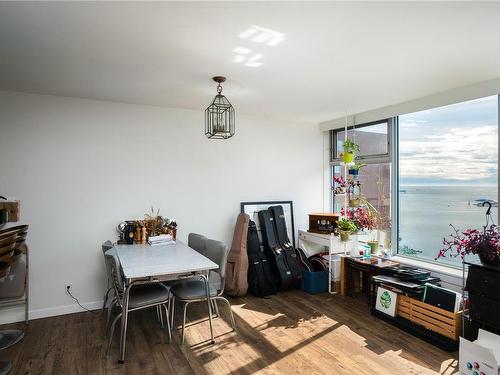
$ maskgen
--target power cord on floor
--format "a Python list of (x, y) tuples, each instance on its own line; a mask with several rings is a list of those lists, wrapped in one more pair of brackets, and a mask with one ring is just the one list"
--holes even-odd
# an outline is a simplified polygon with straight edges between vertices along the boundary
[(72, 295), (70, 287), (67, 287), (67, 292), (70, 297), (74, 300), (75, 300), (78, 305), (83, 309), (92, 314), (97, 314), (97, 312), (95, 311), (93, 311), (87, 308), (82, 305), (81, 304), (77, 298)]

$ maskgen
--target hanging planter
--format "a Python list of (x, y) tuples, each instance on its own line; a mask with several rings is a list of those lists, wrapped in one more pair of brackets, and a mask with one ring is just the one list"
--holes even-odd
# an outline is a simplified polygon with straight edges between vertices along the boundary
[(347, 164), (349, 164), (353, 163), (356, 155), (356, 153), (360, 151), (360, 147), (357, 143), (352, 140), (348, 139), (346, 139), (343, 143), (342, 161)]
[(342, 155), (342, 161), (347, 164), (353, 163), (354, 162), (355, 154), (351, 152), (343, 152)]
[(355, 164), (349, 168), (348, 173), (349, 175), (357, 177), (359, 174), (360, 169), (367, 165), (365, 164), (358, 164), (356, 161)]
[(350, 199), (349, 200), (349, 206), (355, 208), (359, 207), (361, 204), (361, 198), (357, 197)]

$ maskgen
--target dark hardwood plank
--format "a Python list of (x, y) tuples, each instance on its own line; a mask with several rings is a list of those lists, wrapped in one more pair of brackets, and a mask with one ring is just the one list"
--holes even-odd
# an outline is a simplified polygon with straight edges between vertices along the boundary
[[(168, 344), (166, 333), (160, 329), (153, 310), (131, 313), (127, 345), (126, 364), (117, 364), (118, 346), (118, 332), (113, 340), (111, 356), (106, 356), (106, 342), (103, 338), (103, 317), (99, 314), (81, 313), (32, 321), (28, 327), (21, 323), (4, 326), (25, 329), (26, 337), (21, 343), (0, 353), (0, 359), (12, 359), (14, 367), (12, 374), (142, 374), (278, 374), (399, 374), (457, 374), (457, 353), (447, 353), (398, 329), (370, 315), (365, 301), (327, 294), (312, 296), (297, 290), (280, 293), (270, 298), (257, 298), (250, 296), (231, 299), (237, 326), (237, 333), (231, 330), (227, 306), (221, 303), (219, 309), (222, 317), (214, 319), (214, 330), (218, 340), (214, 346), (209, 343), (209, 331), (205, 304), (191, 305), (188, 311), (189, 326), (186, 330), (186, 344), (181, 347), (179, 331), (174, 334), (174, 343)], [(179, 328), (180, 318), (175, 324)]]

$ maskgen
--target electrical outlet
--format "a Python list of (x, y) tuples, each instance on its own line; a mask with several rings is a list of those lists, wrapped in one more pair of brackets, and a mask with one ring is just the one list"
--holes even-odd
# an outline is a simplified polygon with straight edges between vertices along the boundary
[(69, 295), (68, 291), (71, 291), (72, 293), (72, 284), (70, 283), (66, 283), (64, 284), (65, 290), (65, 294)]

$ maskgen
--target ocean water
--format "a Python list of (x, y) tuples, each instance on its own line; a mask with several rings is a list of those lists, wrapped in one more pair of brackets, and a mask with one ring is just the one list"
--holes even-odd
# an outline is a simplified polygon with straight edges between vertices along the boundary
[[(448, 224), (452, 224), (458, 229), (482, 228), (485, 224), (486, 207), (478, 207), (474, 205), (476, 199), (491, 199), (498, 202), (498, 191), (496, 186), (473, 187), (457, 186), (400, 186), (400, 230), (399, 235), (400, 239), (399, 246), (406, 245), (413, 249), (423, 251), (416, 256), (434, 260), (442, 246), (443, 237), (448, 236), (453, 230)], [(451, 258), (440, 258), (440, 261), (457, 265), (461, 264), (461, 257)], [(498, 225), (498, 208), (494, 207), (492, 211), (493, 220)]]

